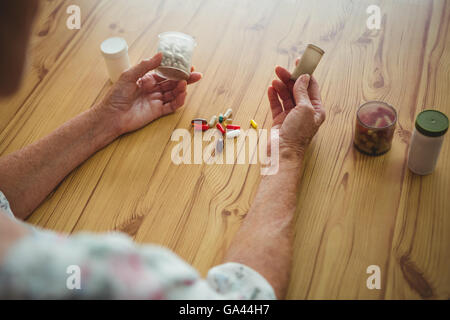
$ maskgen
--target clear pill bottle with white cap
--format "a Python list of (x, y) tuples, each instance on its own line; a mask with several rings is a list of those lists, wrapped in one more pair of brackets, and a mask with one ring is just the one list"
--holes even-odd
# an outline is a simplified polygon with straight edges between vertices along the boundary
[(101, 47), (101, 51), (104, 58), (110, 79), (112, 82), (116, 82), (119, 78), (122, 73), (130, 67), (130, 63), (128, 53), (128, 46), (126, 40), (122, 38), (118, 37), (113, 37), (107, 39), (102, 42)]
[(431, 174), (435, 169), (442, 145), (444, 140), (444, 136), (449, 127), (449, 120), (446, 115), (439, 111), (435, 110), (424, 110), (417, 116), (411, 140), (408, 158), (408, 168), (413, 172), (419, 175), (424, 175)]

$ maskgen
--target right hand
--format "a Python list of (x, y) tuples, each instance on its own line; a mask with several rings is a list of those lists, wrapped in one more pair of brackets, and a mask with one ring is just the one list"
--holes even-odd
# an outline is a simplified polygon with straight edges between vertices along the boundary
[(325, 119), (325, 111), (322, 105), (319, 86), (315, 78), (306, 74), (301, 76), (295, 81), (290, 79), (291, 73), (278, 65), (275, 71), (280, 80), (273, 80), (272, 85), (268, 89), (268, 96), (271, 108), (273, 119), (273, 127), (280, 129), (280, 149), (287, 149), (298, 154), (304, 154), (312, 139)]

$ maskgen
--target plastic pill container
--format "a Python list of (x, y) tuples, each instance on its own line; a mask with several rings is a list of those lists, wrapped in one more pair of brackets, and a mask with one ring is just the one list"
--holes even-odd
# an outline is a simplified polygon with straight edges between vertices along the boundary
[(159, 34), (159, 39), (158, 52), (162, 52), (163, 56), (161, 64), (156, 70), (156, 73), (162, 77), (171, 80), (186, 80), (190, 77), (193, 51), (196, 45), (194, 38), (186, 34), (179, 32), (166, 32)]
[(291, 80), (295, 80), (303, 74), (307, 74), (312, 75), (320, 61), (325, 52), (319, 47), (309, 43), (299, 62), (294, 70), (291, 75)]
[(357, 150), (367, 155), (376, 156), (384, 154), (390, 150), (397, 120), (397, 112), (393, 107), (386, 103), (378, 101), (371, 101), (360, 106), (357, 112), (354, 145)]
[(444, 114), (436, 110), (425, 110), (418, 115), (415, 122), (415, 127), (412, 135), (408, 157), (408, 168), (413, 172), (420, 175), (426, 175), (432, 173), (435, 169), (442, 145), (444, 140), (444, 136), (449, 127), (449, 118)]
[(104, 58), (110, 79), (112, 82), (116, 82), (119, 78), (122, 72), (130, 68), (130, 63), (128, 53), (128, 46), (126, 40), (122, 38), (118, 37), (112, 37), (114, 38), (109, 38), (102, 42), (101, 46), (101, 51)]

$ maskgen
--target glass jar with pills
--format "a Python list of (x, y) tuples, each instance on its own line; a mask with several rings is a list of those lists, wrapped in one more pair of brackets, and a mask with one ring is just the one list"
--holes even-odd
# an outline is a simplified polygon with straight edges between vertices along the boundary
[(159, 34), (159, 39), (158, 52), (162, 52), (163, 56), (161, 64), (156, 70), (156, 73), (162, 77), (171, 80), (186, 80), (190, 77), (193, 51), (196, 45), (194, 38), (189, 35), (179, 32), (166, 32)]
[(354, 144), (357, 150), (367, 155), (376, 156), (384, 154), (390, 150), (397, 120), (397, 112), (393, 107), (386, 103), (378, 101), (371, 101), (360, 106), (357, 112), (356, 121)]

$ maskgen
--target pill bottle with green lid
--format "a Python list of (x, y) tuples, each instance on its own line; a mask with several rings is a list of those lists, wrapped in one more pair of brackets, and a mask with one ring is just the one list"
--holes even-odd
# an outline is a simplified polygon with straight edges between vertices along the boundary
[(413, 172), (419, 175), (424, 175), (431, 174), (435, 169), (444, 138), (445, 133), (448, 131), (449, 125), (449, 120), (447, 116), (441, 112), (436, 110), (424, 110), (417, 116), (411, 140), (408, 158), (408, 168)]

